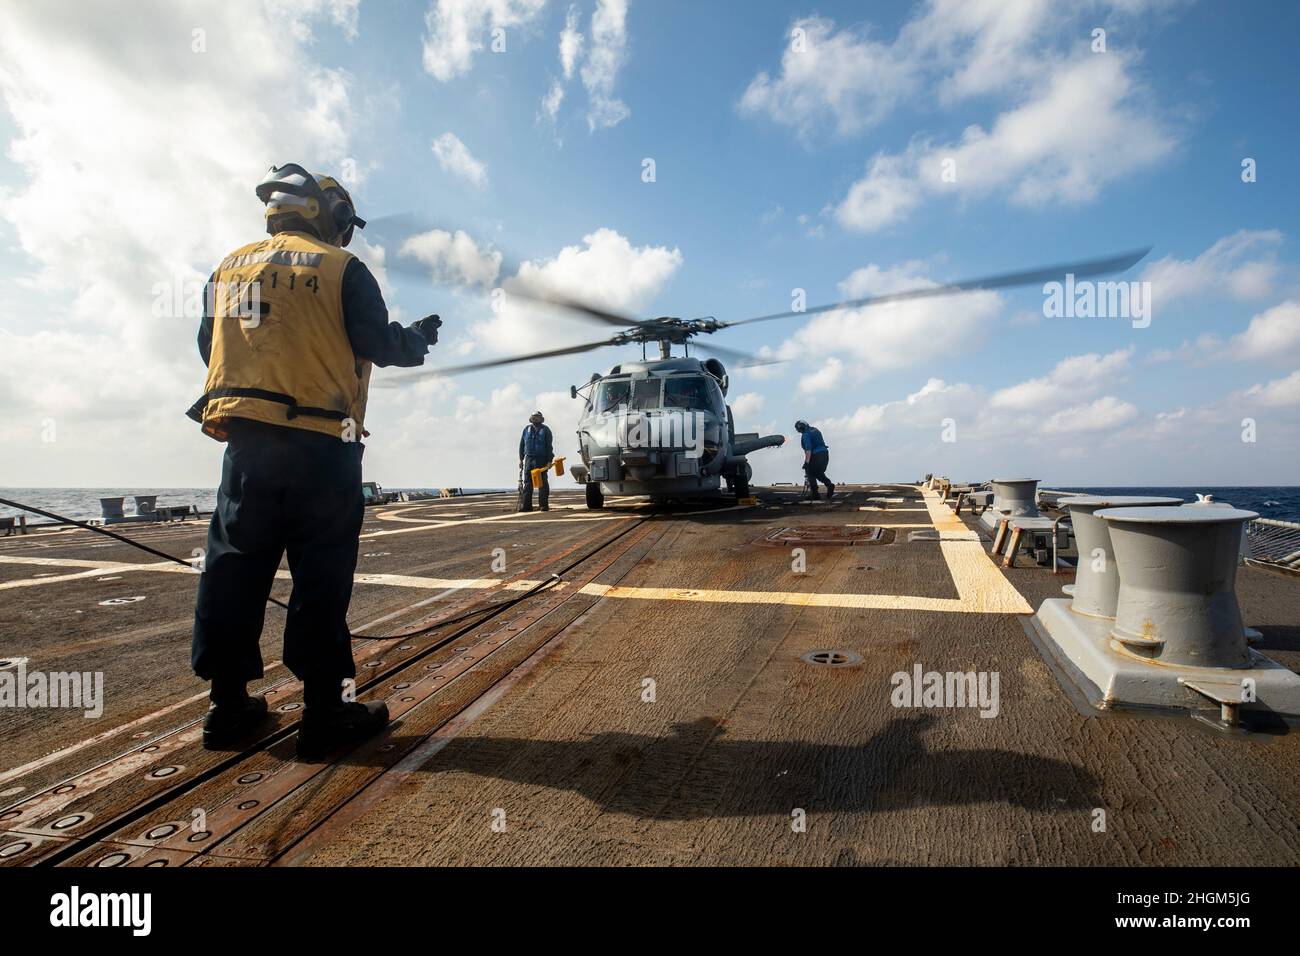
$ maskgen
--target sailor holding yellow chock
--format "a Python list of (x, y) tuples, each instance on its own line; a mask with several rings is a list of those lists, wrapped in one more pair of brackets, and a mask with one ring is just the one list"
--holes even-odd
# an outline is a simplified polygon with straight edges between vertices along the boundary
[(210, 526), (196, 605), (191, 664), (199, 677), (211, 681), (211, 707), (204, 725), (204, 746), (224, 749), (253, 731), (266, 715), (266, 699), (247, 695), (246, 683), (264, 674), (259, 645), (265, 604), (285, 551), (294, 583), (284, 633), (283, 663), (304, 683), (305, 707), (297, 746), (307, 757), (371, 735), (388, 724), (385, 704), (344, 701), (343, 682), (356, 674), (347, 619), (363, 515), (361, 469), (366, 405), (371, 366), (421, 366), (442, 322), (432, 315), (406, 328), (391, 322), (376, 279), (359, 259), (344, 250), (356, 228), (364, 228), (346, 189), (332, 177), (313, 175), (294, 163), (272, 168), (255, 191), (264, 204), (269, 238), (241, 247), (224, 258), (211, 277), (197, 345), (208, 369), (204, 393), (188, 412), (209, 436), (226, 443), (221, 482)]

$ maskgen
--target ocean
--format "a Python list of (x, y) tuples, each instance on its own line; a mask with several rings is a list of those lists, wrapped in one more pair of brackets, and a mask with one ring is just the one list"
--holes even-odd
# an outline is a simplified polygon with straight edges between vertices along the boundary
[[(0, 497), (31, 504), (79, 520), (101, 517), (99, 497), (127, 496), (124, 509), (127, 514), (133, 513), (133, 504), (128, 497), (135, 494), (157, 494), (159, 506), (178, 506), (197, 505), (201, 512), (210, 513), (215, 503), (215, 488), (137, 488), (0, 488)], [(1156, 495), (1178, 497), (1194, 502), (1197, 493), (1214, 495), (1215, 499), (1258, 513), (1263, 517), (1300, 522), (1300, 486), (1172, 487), (1071, 487), (1063, 490), (1091, 493)], [(20, 514), (17, 510), (0, 505), (0, 517)], [(429, 488), (384, 488), (388, 491), (437, 491)], [(470, 489), (465, 492), (503, 491), (508, 489)], [(42, 523), (46, 519), (29, 515), (30, 523)]]
[[(128, 516), (134, 513), (133, 495), (157, 495), (157, 507), (196, 505), (201, 512), (208, 515), (215, 506), (216, 488), (180, 488), (134, 487), (130, 488), (0, 488), (0, 497), (36, 506), (45, 510), (79, 520), (100, 519), (102, 515), (99, 501), (100, 497), (124, 497), (123, 510)], [(419, 491), (437, 493), (438, 489), (424, 488), (385, 488), (385, 492), (406, 491)], [(24, 512), (0, 504), (0, 517), (17, 515)], [(28, 514), (29, 524), (49, 523), (44, 517)], [(506, 490), (502, 489), (479, 489), (465, 488), (466, 493)]]

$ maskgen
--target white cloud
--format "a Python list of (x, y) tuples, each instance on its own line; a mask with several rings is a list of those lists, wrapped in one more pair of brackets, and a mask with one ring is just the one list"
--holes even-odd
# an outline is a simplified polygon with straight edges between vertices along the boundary
[(800, 381), (798, 388), (799, 394), (804, 395), (831, 390), (840, 384), (843, 373), (843, 363), (837, 358), (831, 357), (826, 359), (813, 371), (803, 376)]
[(974, 415), (981, 401), (980, 392), (965, 383), (949, 384), (941, 379), (932, 377), (918, 390), (899, 400), (860, 406), (847, 416), (829, 419), (825, 422), (824, 431), (858, 435), (896, 428), (906, 431), (923, 430), (938, 437), (946, 418), (960, 416), (964, 419)]
[(542, 110), (554, 125), (566, 94), (565, 84), (571, 80), (579, 57), (582, 51), (585, 37), (578, 29), (579, 11), (575, 4), (567, 10), (565, 24), (559, 36), (558, 48), (563, 79), (553, 79), (542, 102)]
[(1114, 429), (1135, 419), (1138, 415), (1138, 409), (1132, 404), (1111, 396), (1105, 396), (1089, 403), (1074, 406), (1057, 412), (1048, 417), (1043, 426), (1043, 431), (1050, 434), (1105, 431)]
[[(1003, 192), (1020, 205), (1077, 204), (1093, 200), (1106, 184), (1156, 162), (1171, 151), (1174, 140), (1154, 113), (1142, 104), (1125, 55), (1114, 52), (1104, 55), (1087, 54), (1056, 69), (1036, 95), (1018, 107), (998, 116), (989, 130), (972, 124), (957, 142), (939, 145), (917, 140), (901, 154), (877, 154), (869, 164), (867, 175), (854, 184), (836, 210), (837, 220), (847, 229), (870, 233), (900, 220), (929, 195), (944, 193), (968, 198)], [(944, 169), (954, 170), (954, 180), (944, 179)]]
[(487, 185), (487, 169), (485, 164), (475, 158), (465, 144), (454, 133), (447, 131), (433, 141), (431, 148), (441, 168), (445, 171), (465, 180), (481, 190)]
[(481, 246), (464, 231), (458, 230), (453, 234), (447, 231), (435, 229), (408, 237), (402, 244), (401, 253), (416, 259), (430, 267), (432, 280), (436, 283), (463, 286), (476, 286), (487, 290), (495, 284), (502, 261), (502, 253), (485, 246)]
[[(773, 121), (794, 127), (803, 138), (828, 123), (841, 135), (861, 133), (909, 102), (929, 97), (945, 106), (988, 94), (1023, 94), (1060, 63), (1088, 32), (1079, 28), (1088, 17), (1083, 10), (1064, 9), (1045, 0), (930, 0), (888, 41), (872, 36), (870, 25), (838, 29), (833, 21), (817, 16), (798, 19), (787, 29), (779, 72), (774, 77), (765, 71), (756, 75), (737, 104), (742, 113), (767, 115)], [(1133, 7), (1132, 0), (1098, 0), (1089, 13)]]
[(1154, 293), (1163, 304), (1187, 297), (1220, 294), (1242, 299), (1261, 298), (1271, 292), (1278, 269), (1274, 252), (1284, 238), (1279, 230), (1241, 230), (1216, 242), (1193, 260), (1182, 260), (1166, 257), (1154, 262), (1145, 271), (1141, 279), (1152, 282)]
[[(890, 46), (849, 30), (836, 32), (834, 23), (824, 18), (813, 17), (797, 20), (787, 32), (787, 45), (782, 57), (780, 74), (774, 78), (762, 71), (751, 82), (739, 101), (740, 111), (750, 114), (764, 114), (776, 121), (793, 126), (806, 136), (821, 122), (830, 117), (839, 133), (851, 134), (877, 122), (902, 97), (912, 92), (918, 83), (916, 66)], [(803, 34), (798, 40), (792, 36), (797, 30)]]
[[(9, 386), (0, 397), (0, 441), (31, 439), (31, 423), (54, 416), (60, 440), (44, 452), (20, 455), (23, 471), (9, 471), (9, 481), (60, 484), (94, 460), (102, 464), (89, 477), (192, 483), (201, 449), (219, 451), (182, 414), (202, 388), (203, 370), (193, 343), (198, 316), (173, 314), (166, 304), (171, 287), (189, 282), (196, 289), (221, 256), (265, 233), (253, 187), (271, 163), (295, 161), (336, 173), (364, 119), (353, 106), (353, 80), (346, 72), (324, 68), (310, 56), (309, 39), (282, 30), (283, 18), (261, 4), (211, 6), (199, 20), (186, 4), (141, 2), (122, 7), (44, 3), (8, 8), (0, 41), (0, 84), (12, 123), (10, 185), (0, 197), (0, 211), (34, 265), (17, 310), (5, 316), (6, 354), (23, 356), (4, 373)], [(346, 34), (347, 6), (318, 3), (297, 8), (305, 23), (341, 12)], [(194, 52), (191, 33), (201, 22), (206, 52)], [(131, 470), (148, 462), (147, 476)]]
[[(484, 399), (461, 391), (456, 380), (427, 379), (413, 391), (381, 393), (377, 400), (391, 402), (401, 413), (394, 426), (385, 432), (385, 439), (367, 448), (367, 468), (383, 476), (389, 486), (464, 486), (513, 487), (517, 479), (517, 451), (520, 434), (531, 412), (540, 408), (554, 434), (556, 454), (576, 462), (576, 434), (580, 403), (572, 400), (567, 390), (533, 393), (514, 381), (494, 389)], [(575, 488), (571, 478), (550, 475), (551, 488)]]
[[(633, 246), (629, 240), (611, 228), (600, 228), (583, 237), (581, 245), (565, 246), (554, 258), (522, 262), (515, 275), (501, 282), (507, 293), (514, 289), (544, 296), (571, 297), (614, 312), (634, 314), (657, 296), (684, 261), (680, 249), (661, 246)], [(473, 335), (488, 350), (498, 352), (521, 352), (597, 340), (616, 331), (609, 327), (555, 322), (569, 314), (508, 294), (491, 318), (470, 328)]]
[(564, 80), (568, 80), (572, 78), (575, 66), (583, 47), (584, 39), (583, 34), (577, 30), (579, 14), (577, 6), (571, 6), (567, 12), (565, 26), (560, 35), (559, 42), (559, 53)]
[(991, 408), (1012, 411), (1048, 411), (1064, 402), (1076, 400), (1117, 382), (1127, 370), (1135, 350), (1131, 347), (1103, 355), (1092, 353), (1062, 359), (1047, 376), (1035, 378), (999, 390), (990, 397), (989, 404)]
[[(871, 307), (829, 312), (815, 316), (776, 349), (765, 347), (758, 352), (762, 357), (789, 360), (805, 357), (844, 356), (861, 375), (919, 364), (942, 354), (960, 350), (976, 330), (992, 322), (1001, 308), (1001, 298), (996, 292), (982, 291), (947, 297), (885, 303)], [(837, 287), (843, 299), (853, 299), (939, 285), (921, 273), (921, 263), (912, 262), (888, 269), (872, 264), (855, 271)], [(753, 369), (761, 377), (780, 373), (777, 366), (768, 371)]]
[(1229, 352), (1232, 357), (1245, 360), (1277, 360), (1300, 354), (1300, 302), (1288, 300), (1253, 317), (1246, 330), (1229, 341)]
[(1244, 397), (1272, 407), (1300, 405), (1300, 369), (1284, 378), (1253, 386), (1243, 393)]
[(470, 71), (475, 56), (484, 49), (491, 40), (492, 31), (499, 28), (507, 30), (529, 24), (541, 13), (546, 0), (436, 0), (427, 11), (425, 18), (426, 32), (423, 42), (423, 65), (426, 72), (443, 83)]
[(558, 80), (553, 80), (547, 94), (542, 101), (543, 110), (552, 122), (556, 120), (565, 95), (564, 85)]
[(614, 93), (618, 74), (626, 60), (627, 33), (626, 28), (627, 0), (597, 0), (597, 7), (592, 16), (590, 43), (586, 60), (580, 71), (580, 76), (589, 98), (588, 123), (591, 130), (613, 127), (630, 116), (630, 109)]
[(748, 392), (729, 397), (729, 403), (732, 409), (738, 431), (748, 430), (743, 423), (751, 422), (760, 414), (765, 403), (764, 395), (754, 392)]
[(1158, 350), (1147, 356), (1150, 363), (1181, 359), (1195, 365), (1204, 365), (1225, 360), (1287, 362), (1300, 355), (1300, 302), (1289, 299), (1254, 316), (1245, 330), (1233, 336), (1226, 341), (1217, 333), (1207, 332), (1190, 341), (1185, 341), (1179, 348)]

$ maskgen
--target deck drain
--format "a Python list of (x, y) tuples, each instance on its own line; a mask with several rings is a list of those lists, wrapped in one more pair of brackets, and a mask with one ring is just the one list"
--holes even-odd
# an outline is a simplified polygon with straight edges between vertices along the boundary
[(180, 826), (170, 823), (154, 827), (145, 833), (145, 838), (151, 840), (161, 840), (166, 838), (177, 832)]
[(121, 866), (131, 860), (128, 854), (118, 852), (110, 854), (97, 861), (94, 865), (96, 867), (105, 868)]
[(20, 842), (10, 843), (0, 848), (0, 858), (7, 858), (15, 856), (31, 848), (32, 844), (26, 841), (18, 841)]
[(823, 666), (840, 667), (854, 666), (860, 663), (862, 659), (859, 654), (846, 650), (813, 650), (801, 655), (800, 659), (806, 663)]
[(773, 547), (820, 545), (843, 546), (886, 544), (893, 541), (893, 530), (875, 526), (865, 526), (853, 527), (841, 525), (801, 525), (772, 529), (757, 541), (759, 545)]

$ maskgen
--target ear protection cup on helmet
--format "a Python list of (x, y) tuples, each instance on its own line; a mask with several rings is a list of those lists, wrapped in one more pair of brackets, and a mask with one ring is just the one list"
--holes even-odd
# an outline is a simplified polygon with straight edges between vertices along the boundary
[(331, 223), (334, 233), (334, 239), (340, 247), (346, 247), (351, 240), (354, 227), (365, 228), (365, 221), (356, 216), (354, 207), (348, 191), (332, 177), (321, 175), (316, 177), (319, 186), (329, 205)]

